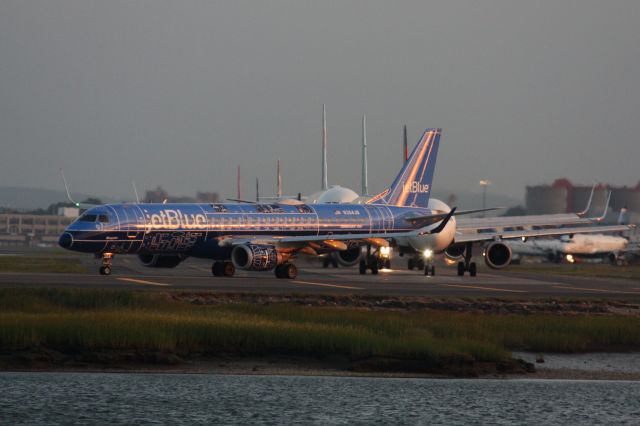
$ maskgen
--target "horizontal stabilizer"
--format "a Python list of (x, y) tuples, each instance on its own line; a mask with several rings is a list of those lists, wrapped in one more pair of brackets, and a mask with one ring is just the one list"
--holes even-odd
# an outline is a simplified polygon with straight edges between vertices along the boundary
[[(423, 227), (440, 221), (444, 219), (452, 213), (450, 212), (446, 213), (431, 215), (419, 216), (407, 218), (405, 220), (411, 223), (424, 223)], [(459, 216), (491, 211), (503, 209), (502, 207), (494, 207), (492, 208), (479, 209), (471, 210), (467, 210), (455, 211), (456, 207), (452, 209), (453, 213), (453, 216)]]

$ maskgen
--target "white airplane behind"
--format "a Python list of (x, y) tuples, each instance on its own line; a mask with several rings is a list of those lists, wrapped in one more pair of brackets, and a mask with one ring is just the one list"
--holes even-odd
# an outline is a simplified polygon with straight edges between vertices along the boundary
[(607, 260), (612, 264), (616, 264), (619, 258), (627, 249), (629, 245), (629, 240), (621, 236), (616, 236), (600, 234), (577, 234), (573, 236), (563, 236), (558, 239), (542, 239), (526, 241), (510, 241), (508, 244), (514, 254), (522, 256), (535, 256), (544, 257), (550, 261), (555, 262), (560, 262), (565, 261), (572, 263), (581, 258), (602, 258)]

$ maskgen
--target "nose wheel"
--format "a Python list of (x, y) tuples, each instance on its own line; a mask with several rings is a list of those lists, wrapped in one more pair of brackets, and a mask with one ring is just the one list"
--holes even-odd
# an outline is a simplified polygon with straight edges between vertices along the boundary
[(112, 271), (111, 265), (112, 267), (113, 254), (111, 253), (103, 253), (102, 258), (102, 265), (99, 269), (100, 276), (101, 275), (111, 275)]
[(424, 266), (424, 275), (427, 276), (435, 276), (435, 267), (433, 264), (429, 263)]

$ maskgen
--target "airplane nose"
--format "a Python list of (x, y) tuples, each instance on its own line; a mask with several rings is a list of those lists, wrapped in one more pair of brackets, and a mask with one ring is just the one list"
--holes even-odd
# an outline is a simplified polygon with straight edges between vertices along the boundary
[(60, 237), (58, 242), (61, 247), (65, 249), (69, 249), (73, 243), (73, 238), (71, 234), (67, 232), (64, 232)]

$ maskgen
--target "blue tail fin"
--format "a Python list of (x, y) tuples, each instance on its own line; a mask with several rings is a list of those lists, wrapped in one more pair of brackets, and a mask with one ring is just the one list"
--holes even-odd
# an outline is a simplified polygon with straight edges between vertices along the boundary
[(367, 204), (383, 204), (401, 206), (427, 207), (431, 191), (437, 155), (442, 129), (429, 128), (425, 131), (398, 175), (391, 186), (386, 190), (369, 200)]

